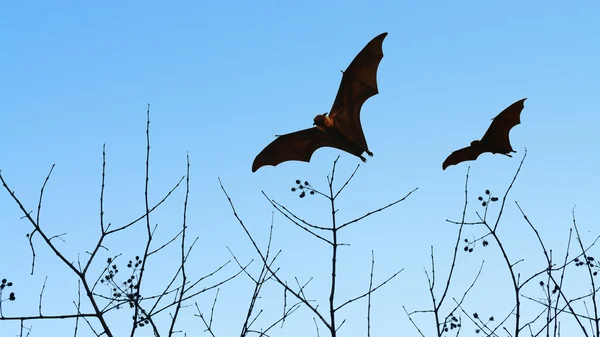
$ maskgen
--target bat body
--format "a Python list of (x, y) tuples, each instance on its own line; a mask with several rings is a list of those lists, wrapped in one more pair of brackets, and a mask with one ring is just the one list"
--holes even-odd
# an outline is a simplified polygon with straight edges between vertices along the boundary
[(520, 115), (524, 107), (524, 101), (527, 99), (525, 98), (514, 103), (505, 109), (494, 118), (490, 126), (484, 135), (481, 140), (472, 141), (470, 146), (458, 150), (451, 153), (442, 164), (443, 171), (450, 165), (455, 165), (461, 162), (475, 160), (483, 153), (488, 152), (495, 154), (502, 154), (511, 157), (510, 153), (515, 152), (510, 144), (509, 133), (512, 128), (520, 123)]
[(321, 147), (333, 147), (349, 153), (358, 157), (365, 163), (366, 159), (361, 155), (364, 151), (370, 156), (374, 155), (368, 148), (361, 124), (360, 113), (362, 106), (367, 99), (378, 94), (377, 77), (377, 70), (383, 56), (382, 45), (387, 33), (383, 33), (373, 39), (361, 50), (343, 73), (342, 79), (335, 99), (329, 113), (317, 115), (314, 119), (313, 127), (299, 131), (279, 136), (262, 150), (256, 157), (252, 166), (252, 172), (256, 172), (260, 167), (268, 165), (275, 166), (283, 162), (292, 160), (309, 162), (314, 152)]

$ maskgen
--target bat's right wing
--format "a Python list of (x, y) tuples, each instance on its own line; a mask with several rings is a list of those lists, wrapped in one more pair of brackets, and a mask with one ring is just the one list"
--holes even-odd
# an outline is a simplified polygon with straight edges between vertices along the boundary
[(327, 146), (336, 148), (359, 156), (362, 152), (357, 154), (346, 144), (332, 135), (315, 127), (279, 136), (259, 153), (254, 160), (252, 167), (252, 172), (256, 172), (260, 167), (268, 165), (275, 166), (283, 162), (291, 160), (309, 162), (313, 154), (318, 148)]
[(508, 153), (514, 151), (510, 143), (509, 135), (511, 128), (521, 123), (520, 122), (520, 115), (524, 107), (525, 98), (514, 103), (505, 109), (493, 119), (493, 121), (481, 140), (485, 143), (493, 147), (495, 151), (502, 153)]
[(464, 161), (471, 161), (477, 159), (479, 155), (480, 155), (484, 152), (482, 146), (470, 146), (455, 151), (450, 154), (443, 163), (442, 167), (444, 171), (449, 165), (455, 165)]
[(370, 41), (357, 55), (343, 73), (342, 79), (334, 102), (329, 115), (351, 139), (366, 150), (368, 149), (367, 144), (362, 128), (360, 114), (362, 106), (366, 100), (378, 93), (377, 74), (378, 67), (383, 57), (382, 45), (384, 40), (388, 33), (382, 33)]

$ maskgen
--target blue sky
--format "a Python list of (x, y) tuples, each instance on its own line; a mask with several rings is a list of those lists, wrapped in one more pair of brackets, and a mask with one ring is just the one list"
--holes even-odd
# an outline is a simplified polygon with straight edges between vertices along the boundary
[[(513, 260), (523, 259), (523, 275), (543, 266), (543, 256), (513, 201), (519, 202), (557, 256), (564, 252), (574, 205), (579, 225), (590, 241), (598, 234), (595, 213), (599, 200), (597, 133), (600, 77), (599, 4), (594, 2), (522, 1), (398, 2), (320, 1), (108, 2), (31, 1), (3, 3), (0, 8), (0, 169), (4, 178), (30, 210), (35, 210), (40, 187), (52, 164), (57, 164), (46, 190), (42, 220), (49, 234), (68, 233), (58, 245), (73, 260), (91, 248), (98, 233), (100, 179), (103, 143), (107, 150), (105, 221), (120, 225), (144, 213), (144, 184), (146, 105), (151, 103), (150, 201), (158, 201), (185, 173), (187, 152), (191, 161), (191, 189), (188, 218), (189, 236), (199, 238), (192, 263), (192, 276), (200, 277), (230, 259), (228, 247), (244, 262), (257, 257), (231, 211), (216, 179), (220, 176), (239, 213), (260, 243), (266, 240), (273, 210), (261, 190), (308, 220), (327, 224), (329, 205), (317, 197), (300, 199), (289, 191), (296, 179), (307, 180), (323, 190), (334, 159), (339, 155), (338, 182), (351, 173), (361, 160), (333, 149), (318, 149), (310, 163), (289, 162), (251, 172), (252, 159), (277, 135), (312, 126), (313, 117), (330, 109), (344, 69), (371, 38), (387, 31), (378, 77), (380, 94), (364, 103), (361, 122), (373, 157), (361, 167), (338, 204), (340, 220), (350, 220), (420, 188), (405, 201), (342, 232), (342, 240), (352, 245), (340, 251), (340, 302), (367, 289), (371, 249), (375, 249), (377, 283), (403, 267), (403, 273), (373, 296), (372, 335), (418, 335), (401, 309), (428, 309), (430, 302), (423, 267), (429, 268), (430, 246), (435, 246), (438, 271), (446, 273), (457, 228), (444, 220), (461, 220), (465, 173), (470, 168), (470, 206), (467, 219), (476, 220), (477, 198), (486, 188), (503, 195), (527, 147), (528, 155), (506, 205), (501, 232)], [(13, 280), (19, 301), (3, 305), (4, 315), (36, 314), (39, 289), (48, 275), (46, 313), (71, 312), (77, 283), (38, 240), (38, 270), (30, 277), (30, 251), (24, 235), (32, 229), (4, 189), (0, 193), (0, 250), (12, 258), (0, 259), (0, 276)], [(274, 249), (284, 249), (279, 262), (284, 278), (312, 279), (309, 295), (325, 308), (330, 261), (328, 248), (275, 214)], [(512, 309), (508, 274), (495, 244), (471, 254), (460, 254), (453, 296), (460, 297), (485, 259), (484, 272), (467, 304), (468, 311), (487, 311), (499, 318)], [(513, 102), (526, 97), (521, 124), (511, 130), (511, 142), (517, 153), (513, 158), (488, 154), (442, 171), (441, 164), (449, 153), (482, 137), (492, 118)], [(238, 333), (253, 286), (247, 278), (242, 277), (221, 288), (214, 326), (222, 336)], [(181, 227), (184, 190), (180, 189), (150, 220), (159, 225), (157, 241), (165, 241)], [(340, 335), (366, 334), (366, 302), (350, 305), (339, 314), (347, 320)], [(303, 336), (315, 333), (310, 312), (301, 310), (271, 336)], [(109, 242), (105, 257), (122, 251), (126, 260), (140, 253), (139, 228)], [(281, 311), (281, 291), (274, 283), (263, 293), (261, 324), (266, 324)], [(202, 336), (202, 324), (190, 306), (180, 321), (189, 336)], [(149, 263), (157, 277), (178, 258), (175, 247)], [(43, 336), (47, 326), (71, 332), (69, 323), (34, 323), (32, 336)], [(422, 316), (418, 322), (428, 336), (433, 326), (432, 316)], [(209, 311), (213, 293), (197, 298), (203, 310)], [(483, 233), (482, 228), (468, 228), (463, 236), (473, 238)], [(0, 330), (16, 332), (17, 325), (0, 321)], [(575, 282), (581, 270), (573, 270), (573, 287), (588, 287)], [(230, 264), (222, 277), (238, 270)], [(528, 295), (542, 296), (534, 286)], [(495, 216), (499, 204), (489, 211)]]

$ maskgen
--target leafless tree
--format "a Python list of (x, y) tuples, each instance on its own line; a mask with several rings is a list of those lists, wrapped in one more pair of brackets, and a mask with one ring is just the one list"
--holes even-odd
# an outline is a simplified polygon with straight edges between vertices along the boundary
[[(404, 306), (404, 311), (422, 337), (426, 335), (413, 318), (418, 314), (431, 314), (434, 318), (436, 336), (441, 337), (450, 334), (457, 336), (461, 334), (464, 324), (462, 317), (466, 317), (473, 327), (467, 334), (475, 333), (486, 336), (506, 336), (517, 337), (523, 334), (530, 336), (561, 336), (561, 317), (566, 315), (575, 321), (583, 336), (598, 336), (598, 317), (596, 295), (598, 291), (594, 279), (600, 266), (588, 252), (595, 244), (599, 237), (586, 247), (578, 231), (573, 212), (573, 222), (580, 251), (575, 257), (570, 258), (573, 227), (569, 230), (566, 249), (562, 261), (556, 263), (551, 250), (547, 249), (538, 230), (526, 215), (517, 201), (515, 202), (533, 236), (532, 240), (537, 244), (546, 260), (546, 264), (533, 271), (519, 270), (519, 264), (524, 258), (514, 258), (515, 252), (510, 252), (506, 246), (507, 237), (501, 234), (501, 220), (508, 196), (518, 176), (527, 155), (526, 151), (508, 187), (501, 200), (486, 188), (484, 195), (476, 197), (483, 210), (474, 212), (478, 220), (469, 223), (466, 219), (469, 200), (468, 187), (469, 170), (467, 170), (464, 193), (465, 199), (461, 221), (446, 220), (447, 222), (459, 226), (449, 271), (442, 284), (440, 297), (436, 297), (436, 273), (433, 245), (431, 249), (431, 271), (426, 273), (432, 305), (431, 309), (408, 311)], [(484, 265), (483, 261), (469, 286), (464, 289), (459, 297), (453, 297), (448, 309), (444, 304), (450, 295), (462, 241), (463, 253), (473, 253), (478, 245), (489, 248), (494, 246), (504, 262), (504, 266), (493, 266), (497, 274), (503, 270), (508, 273), (513, 292), (514, 304), (501, 315), (499, 320), (492, 314), (480, 314), (477, 310), (469, 309), (464, 305), (465, 299), (474, 288), (482, 272)], [(568, 294), (564, 284), (567, 268), (571, 266), (584, 266), (588, 269), (590, 291), (582, 295)], [(462, 239), (464, 231), (468, 228), (483, 227), (484, 234), (474, 239)], [(526, 287), (535, 283), (537, 281), (543, 293), (541, 299), (527, 294)], [(490, 221), (489, 212), (497, 201), (501, 201), (496, 218)], [(575, 303), (583, 303), (587, 314), (580, 314), (575, 307)], [(587, 311), (586, 299), (589, 299), (594, 312)], [(583, 286), (579, 278), (572, 281), (579, 287)], [(525, 304), (534, 304), (527, 307), (528, 317), (524, 316)], [(486, 311), (503, 310), (500, 308), (485, 308)], [(591, 325), (586, 328), (586, 321)]]
[[(146, 135), (145, 187), (144, 192), (145, 212), (127, 223), (115, 226), (104, 221), (104, 202), (106, 167), (106, 147), (103, 145), (101, 183), (99, 201), (98, 237), (84, 259), (78, 258), (75, 263), (62, 251), (57, 241), (63, 242), (64, 234), (54, 234), (41, 221), (44, 192), (55, 166), (51, 168), (42, 185), (35, 215), (17, 195), (0, 172), (0, 181), (33, 230), (27, 235), (31, 251), (31, 274), (36, 273), (36, 253), (40, 244), (46, 246), (53, 254), (77, 279), (78, 298), (73, 302), (73, 312), (47, 315), (43, 300), (46, 282), (40, 291), (37, 315), (4, 314), (2, 302), (19, 300), (13, 291), (6, 297), (2, 291), (10, 288), (14, 281), (3, 280), (0, 287), (0, 322), (20, 321), (19, 336), (30, 335), (31, 327), (28, 322), (39, 320), (74, 320), (74, 335), (81, 333), (81, 321), (95, 336), (135, 336), (142, 328), (151, 329), (154, 336), (166, 335), (171, 336), (179, 332), (177, 324), (186, 303), (201, 294), (216, 288), (242, 273), (243, 269), (207, 284), (208, 279), (222, 273), (229, 260), (198, 279), (190, 279), (186, 270), (189, 258), (198, 238), (191, 241), (187, 238), (187, 212), (190, 176), (190, 162), (188, 156), (186, 173), (156, 204), (151, 204), (149, 195), (150, 175), (150, 108), (148, 104)], [(181, 229), (170, 238), (162, 238), (156, 233), (159, 226), (151, 224), (151, 216), (185, 181), (185, 195), (181, 218)], [(179, 260), (173, 262), (173, 273), (154, 293), (155, 285), (149, 286), (147, 271), (152, 269), (165, 270), (165, 265), (155, 258), (161, 252), (172, 245), (179, 245)], [(107, 242), (116, 235), (131, 235), (133, 230), (136, 242), (142, 242), (140, 253), (128, 259), (108, 247)], [(129, 331), (116, 331), (111, 322), (111, 314), (117, 310), (130, 311), (132, 319)], [(155, 320), (161, 313), (166, 319), (166, 324), (159, 325)], [(5, 333), (6, 328), (0, 328)]]
[(338, 255), (338, 248), (343, 244), (339, 242), (338, 235), (341, 230), (366, 218), (400, 203), (419, 188), (415, 188), (403, 197), (379, 209), (373, 210), (342, 224), (338, 224), (336, 200), (339, 195), (348, 185), (358, 170), (359, 165), (337, 191), (334, 188), (335, 172), (338, 158), (334, 161), (332, 172), (327, 176), (328, 188), (327, 192), (322, 192), (307, 181), (296, 180), (296, 187), (292, 188), (292, 192), (298, 192), (301, 199), (309, 195), (324, 197), (331, 211), (331, 225), (326, 227), (313, 224), (294, 213), (285, 206), (268, 197), (264, 190), (262, 193), (268, 201), (276, 210), (293, 224), (316, 239), (330, 247), (332, 254), (328, 257), (331, 261), (328, 304), (326, 313), (307, 296), (307, 286), (310, 281), (302, 285), (296, 278), (296, 286), (292, 287), (277, 273), (281, 270), (273, 266), (274, 259), (269, 261), (269, 247), (265, 253), (259, 246), (235, 208), (232, 200), (221, 183), (221, 187), (230, 205), (235, 217), (251, 242), (270, 278), (284, 289), (284, 303), (287, 303), (287, 294), (299, 301), (294, 306), (300, 304), (307, 308), (314, 314), (317, 336), (319, 335), (318, 322), (324, 326), (330, 336), (335, 337), (338, 331), (345, 321), (338, 322), (342, 319), (339, 314), (340, 309), (353, 302), (364, 298), (368, 300), (367, 305), (367, 335), (370, 336), (370, 295), (397, 276), (402, 270), (396, 272), (377, 285), (373, 287), (373, 274), (374, 258), (372, 258), (370, 283), (368, 289), (359, 294), (340, 303), (336, 301), (336, 286), (340, 281), (337, 277)]

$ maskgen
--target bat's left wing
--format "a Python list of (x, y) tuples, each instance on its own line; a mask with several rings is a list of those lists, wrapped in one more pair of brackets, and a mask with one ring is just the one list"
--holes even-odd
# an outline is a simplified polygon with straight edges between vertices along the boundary
[(360, 157), (362, 151), (355, 146), (335, 137), (329, 133), (321, 130), (316, 127), (310, 128), (279, 136), (262, 150), (256, 157), (252, 166), (252, 172), (256, 172), (260, 167), (268, 165), (275, 166), (283, 162), (292, 160), (309, 162), (314, 152), (318, 149), (325, 146), (339, 149)]
[(341, 82), (334, 102), (329, 115), (340, 127), (352, 140), (366, 150), (368, 149), (365, 137), (361, 126), (360, 113), (362, 106), (367, 99), (378, 94), (377, 75), (378, 66), (383, 57), (382, 44), (388, 32), (379, 35), (370, 41), (357, 55), (343, 74)]
[(512, 104), (495, 117), (481, 140), (483, 143), (488, 144), (498, 152), (504, 153), (515, 152), (510, 144), (509, 133), (512, 128), (520, 123), (520, 117), (521, 113), (524, 108), (524, 101), (527, 99), (525, 98)]
[(448, 166), (455, 165), (462, 162), (467, 161), (471, 161), (477, 159), (479, 155), (481, 155), (484, 151), (483, 146), (475, 146), (471, 145), (471, 146), (460, 149), (453, 152), (446, 158), (442, 165), (444, 171)]

